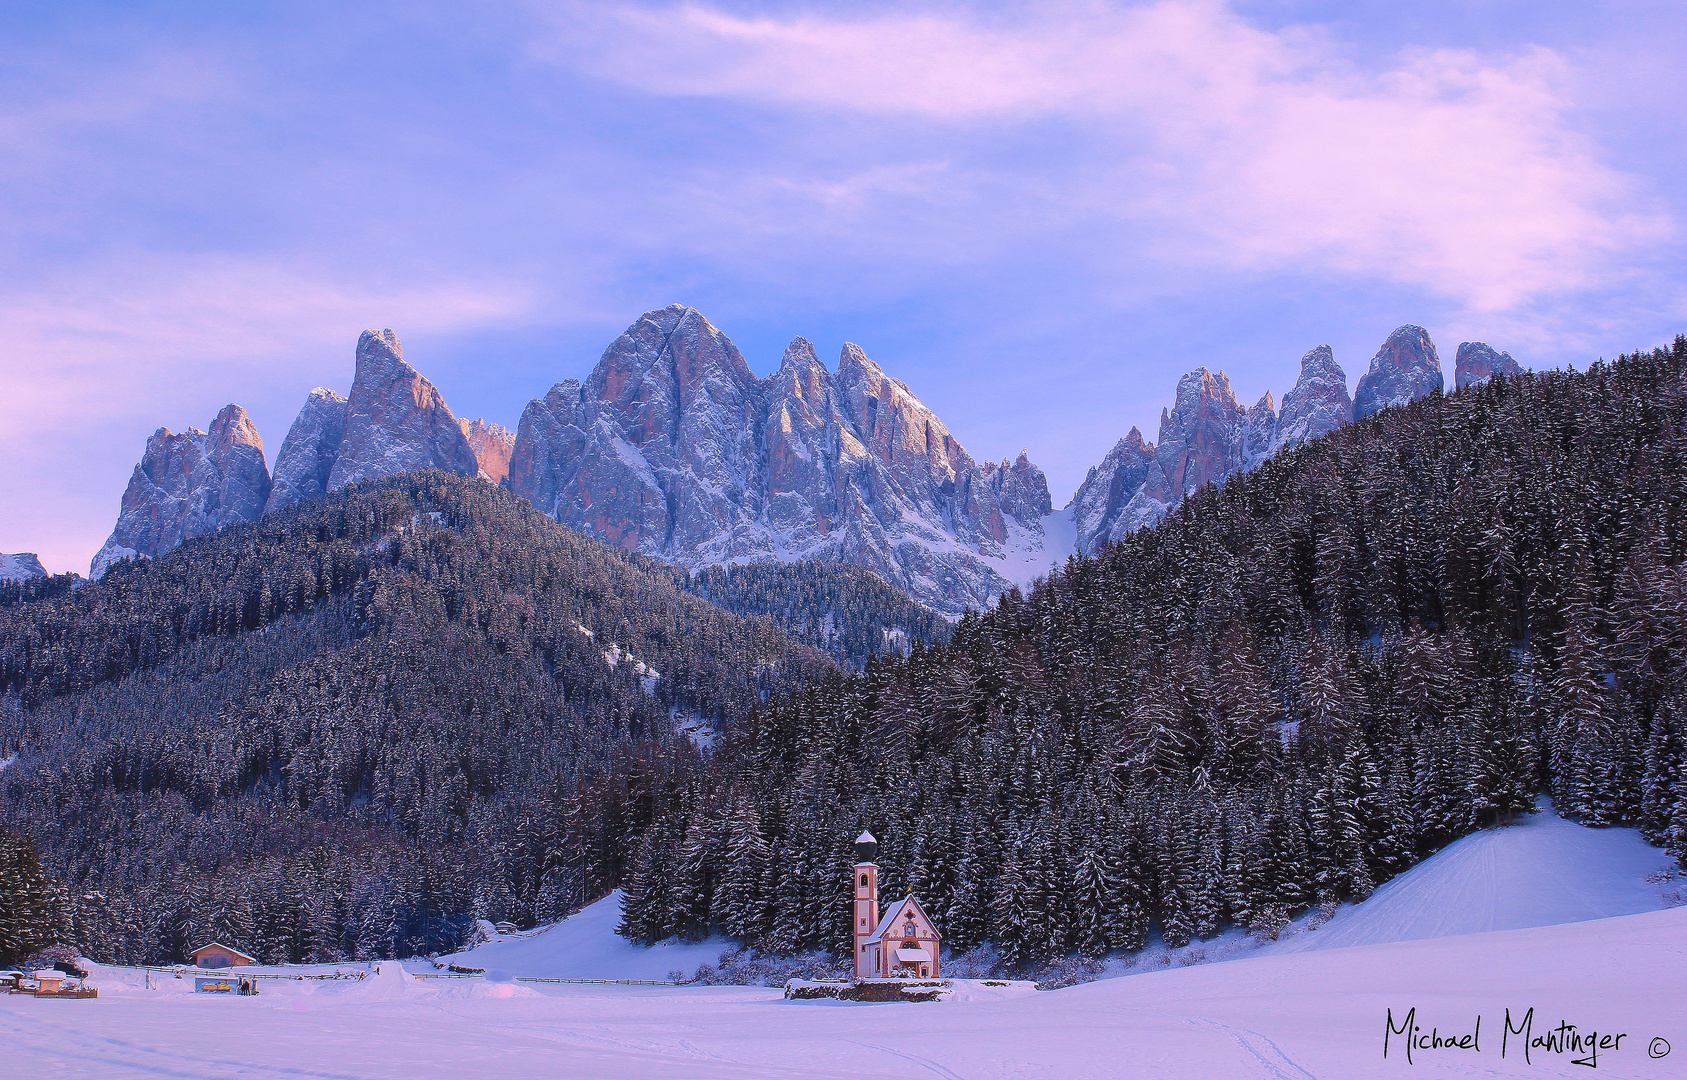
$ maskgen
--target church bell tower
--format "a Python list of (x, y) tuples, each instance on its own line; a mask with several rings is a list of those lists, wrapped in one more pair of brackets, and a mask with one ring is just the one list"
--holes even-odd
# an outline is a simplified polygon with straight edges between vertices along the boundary
[(854, 883), (853, 925), (854, 959), (853, 968), (857, 978), (870, 978), (880, 974), (872, 969), (872, 960), (867, 941), (876, 929), (880, 914), (877, 879), (878, 868), (874, 861), (877, 854), (877, 840), (869, 831), (863, 831), (855, 842), (857, 861), (853, 871)]

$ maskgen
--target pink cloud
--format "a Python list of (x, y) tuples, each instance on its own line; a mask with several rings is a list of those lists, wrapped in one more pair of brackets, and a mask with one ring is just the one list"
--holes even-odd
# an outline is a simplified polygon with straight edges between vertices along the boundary
[[(1494, 57), (1467, 51), (1408, 51), (1376, 71), (1359, 66), (1325, 35), (1306, 28), (1267, 33), (1214, 0), (1170, 0), (1134, 8), (1095, 3), (1037, 7), (1033, 18), (1010, 22), (952, 14), (744, 17), (704, 5), (618, 8), (548, 57), (654, 93), (731, 98), (798, 112), (873, 116), (881, 123), (973, 128), (1060, 120), (1103, 151), (1109, 163), (1098, 176), (1034, 194), (1062, 217), (1087, 216), (1141, 226), (1152, 255), (1174, 261), (1252, 271), (1303, 262), (1425, 289), (1480, 313), (1512, 310), (1556, 294), (1609, 284), (1632, 251), (1654, 245), (1675, 229), (1632, 180), (1601, 160), (1598, 146), (1567, 119), (1577, 76), (1561, 56), (1540, 48)], [(968, 177), (927, 167), (921, 178), (932, 200), (952, 197)], [(850, 196), (873, 198), (870, 183)]]

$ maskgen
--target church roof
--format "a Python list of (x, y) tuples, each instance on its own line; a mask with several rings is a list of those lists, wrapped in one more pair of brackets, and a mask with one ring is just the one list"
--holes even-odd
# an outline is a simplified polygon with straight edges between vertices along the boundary
[(916, 898), (911, 894), (887, 911), (871, 935), (866, 938), (867, 942), (881, 941), (890, 927), (905, 914), (917, 913), (923, 923), (930, 928), (933, 939), (941, 940), (941, 935), (934, 923), (926, 914)]

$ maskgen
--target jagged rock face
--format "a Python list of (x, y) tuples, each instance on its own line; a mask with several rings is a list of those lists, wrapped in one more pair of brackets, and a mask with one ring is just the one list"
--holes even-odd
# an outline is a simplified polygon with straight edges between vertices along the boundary
[(1495, 376), (1509, 377), (1523, 373), (1525, 369), (1507, 352), (1497, 352), (1484, 342), (1463, 342), (1458, 347), (1455, 364), (1455, 387), (1459, 388), (1488, 381)]
[(1219, 483), (1242, 468), (1244, 410), (1235, 397), (1224, 372), (1212, 374), (1202, 367), (1179, 380), (1174, 408), (1163, 411), (1156, 455), (1165, 473), (1174, 497), (1179, 499), (1209, 483)]
[(1133, 426), (1125, 438), (1121, 439), (1098, 466), (1092, 468), (1068, 505), (1073, 518), (1077, 550), (1091, 556), (1104, 544), (1115, 541), (1143, 526), (1157, 523), (1167, 511), (1170, 488), (1153, 446), (1145, 441), (1139, 429)]
[(0, 581), (22, 581), (47, 576), (45, 570), (36, 554), (26, 552), (11, 554), (0, 553)]
[(1247, 410), (1243, 420), (1242, 469), (1249, 470), (1266, 460), (1274, 451), (1276, 431), (1278, 421), (1271, 393), (1267, 392), (1255, 405)]
[(729, 339), (694, 310), (676, 305), (646, 314), (611, 345), (585, 384), (564, 381), (524, 410), (510, 461), (509, 486), (556, 519), (614, 544), (693, 567), (740, 559), (841, 559), (865, 566), (924, 603), (948, 613), (982, 605), (1009, 585), (992, 562), (1041, 541), (1041, 517), (1051, 510), (1044, 475), (1022, 454), (1016, 462), (978, 465), (905, 384), (890, 378), (855, 345), (845, 345), (836, 373), (827, 371), (806, 339), (793, 340), (775, 374), (758, 380)]
[(530, 402), (519, 421), (507, 478), (511, 489), (530, 500), (534, 506), (551, 517), (562, 520), (566, 507), (571, 505), (568, 494), (577, 490), (577, 479), (587, 443), (585, 412), (580, 381), (569, 379), (553, 386), (544, 398)]
[(457, 420), (435, 387), (402, 359), (402, 346), (392, 330), (364, 330), (357, 347), (355, 379), (346, 406), (345, 430), (328, 479), (328, 491), (359, 481), (431, 467), (473, 477), (480, 468)]
[(516, 434), (501, 425), (480, 419), (472, 421), (460, 418), (458, 423), (476, 459), (481, 476), (494, 483), (502, 482), (507, 476)]
[(756, 554), (749, 523), (759, 516), (763, 485), (759, 455), (759, 383), (730, 341), (696, 312), (678, 305), (645, 315), (610, 345), (583, 387), (572, 379), (554, 386), (546, 398), (529, 403), (518, 426), (509, 475), (511, 489), (554, 518), (621, 547), (663, 557), (693, 554), (700, 565)]
[(1157, 524), (1182, 498), (1209, 483), (1220, 483), (1243, 468), (1250, 468), (1269, 455), (1278, 422), (1269, 393), (1251, 409), (1244, 409), (1235, 397), (1226, 374), (1200, 368), (1180, 378), (1174, 407), (1162, 412), (1159, 445), (1148, 444), (1134, 426), (1099, 465), (1091, 470), (1067, 507), (1073, 518), (1077, 551), (1088, 555), (1140, 528)]
[(1294, 387), (1284, 395), (1272, 453), (1317, 439), (1350, 421), (1355, 412), (1349, 394), (1345, 372), (1334, 360), (1330, 345), (1321, 345), (1303, 354), (1299, 376)]
[(1390, 406), (1406, 404), (1443, 387), (1442, 371), (1435, 347), (1427, 331), (1420, 326), (1406, 325), (1395, 330), (1373, 358), (1368, 373), (1360, 378), (1354, 394), (1354, 419), (1361, 419)]
[(136, 466), (122, 500), (120, 515), (113, 533), (91, 562), (91, 577), (100, 578), (112, 562), (132, 556), (153, 557), (170, 550), (187, 539), (206, 534), (232, 523), (256, 520), (263, 512), (272, 488), (261, 437), (243, 409), (233, 403), (221, 410), (208, 433), (192, 429), (178, 435), (162, 427), (149, 438), (141, 462)]
[(1344, 372), (1334, 363), (1329, 347), (1322, 346), (1305, 354), (1297, 386), (1285, 396), (1279, 414), (1269, 392), (1245, 411), (1236, 400), (1226, 375), (1200, 368), (1180, 378), (1174, 407), (1163, 411), (1158, 446), (1147, 443), (1134, 426), (1098, 466), (1092, 469), (1068, 506), (1073, 518), (1077, 550), (1088, 555), (1144, 526), (1155, 525), (1185, 497), (1208, 483), (1221, 483), (1236, 473), (1257, 467), (1278, 451), (1338, 427), (1351, 417)]
[(321, 498), (329, 489), (330, 476), (344, 436), (347, 412), (345, 399), (330, 388), (314, 388), (290, 429), (278, 454), (273, 472), (273, 486), (265, 512), (284, 509), (300, 502)]

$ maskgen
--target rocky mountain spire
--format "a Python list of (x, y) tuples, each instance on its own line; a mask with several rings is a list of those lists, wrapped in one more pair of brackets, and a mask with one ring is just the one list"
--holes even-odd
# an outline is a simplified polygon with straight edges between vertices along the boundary
[(1067, 507), (1073, 519), (1077, 551), (1091, 556), (1102, 546), (1147, 525), (1155, 524), (1167, 513), (1170, 487), (1152, 444), (1146, 442), (1139, 429), (1133, 426), (1097, 467), (1092, 467)]
[(1350, 421), (1355, 411), (1349, 395), (1345, 371), (1335, 362), (1330, 345), (1320, 345), (1304, 354), (1295, 386), (1284, 395), (1273, 446), (1273, 452), (1317, 439)]
[(1389, 406), (1402, 405), (1443, 388), (1443, 379), (1439, 358), (1428, 332), (1420, 326), (1406, 325), (1395, 330), (1373, 358), (1368, 373), (1361, 377), (1354, 394), (1354, 419), (1362, 419)]
[(1245, 470), (1252, 469), (1265, 460), (1273, 453), (1278, 420), (1272, 396), (1268, 390), (1245, 414), (1242, 428), (1241, 467)]
[(841, 559), (867, 567), (922, 602), (949, 614), (981, 605), (1007, 587), (1011, 557), (1039, 547), (1049, 503), (1046, 479), (1024, 455), (1014, 462), (978, 464), (905, 384), (888, 376), (855, 344), (844, 345), (836, 371), (828, 371), (805, 338), (791, 341), (776, 372), (759, 381), (729, 339), (692, 308), (676, 305), (648, 313), (611, 344), (584, 385), (567, 381), (527, 407), (517, 431), (509, 472), (510, 487), (556, 519), (619, 546), (695, 567), (736, 559)]
[(346, 419), (346, 400), (330, 388), (318, 387), (313, 389), (290, 429), (278, 454), (273, 472), (274, 483), (265, 512), (284, 509), (300, 502), (320, 498), (327, 493), (330, 476), (344, 436)]
[(1455, 388), (1462, 388), (1468, 385), (1485, 382), (1495, 376), (1509, 377), (1523, 373), (1525, 369), (1507, 352), (1497, 352), (1488, 344), (1481, 342), (1463, 342), (1458, 347), (1455, 364)]
[(262, 514), (272, 487), (260, 435), (241, 406), (230, 404), (219, 413), (207, 433), (191, 428), (179, 435), (161, 427), (152, 435), (123, 495), (120, 513), (113, 533), (91, 562), (90, 575), (99, 579), (113, 562), (129, 557), (155, 557), (194, 537), (204, 535), (232, 523), (254, 520)]
[(355, 379), (347, 403), (344, 433), (329, 476), (328, 491), (362, 480), (433, 467), (467, 476), (476, 476), (480, 467), (456, 419), (436, 388), (403, 360), (401, 344), (392, 329), (363, 331), (357, 346)]
[(510, 458), (513, 451), (515, 436), (513, 432), (501, 425), (481, 419), (471, 421), (459, 418), (458, 423), (476, 459), (480, 475), (493, 483), (501, 483), (508, 474)]
[(1208, 483), (1219, 483), (1242, 467), (1242, 432), (1245, 412), (1236, 399), (1224, 371), (1213, 374), (1203, 367), (1184, 375), (1178, 384), (1174, 406), (1169, 410), (1163, 410), (1156, 455), (1166, 475), (1174, 496), (1178, 499)]
[(1098, 466), (1091, 470), (1066, 509), (1072, 516), (1077, 551), (1087, 555), (1141, 527), (1154, 525), (1185, 496), (1210, 483), (1220, 483), (1243, 468), (1251, 467), (1268, 456), (1279, 423), (1269, 392), (1252, 409), (1244, 409), (1236, 399), (1225, 372), (1211, 373), (1203, 366), (1180, 378), (1173, 407), (1162, 410), (1159, 444), (1148, 444), (1134, 426)]
[(556, 519), (618, 546), (667, 558), (695, 552), (701, 564), (754, 554), (751, 523), (760, 515), (763, 480), (760, 456), (760, 386), (734, 345), (696, 310), (675, 305), (645, 314), (609, 346), (583, 386), (572, 380), (557, 384), (545, 398), (529, 403), (518, 426), (509, 475), (510, 487)]

